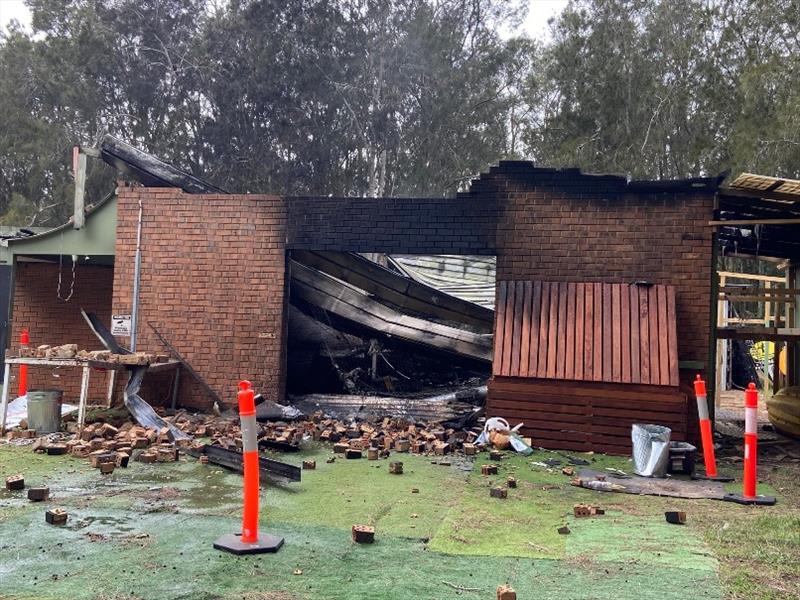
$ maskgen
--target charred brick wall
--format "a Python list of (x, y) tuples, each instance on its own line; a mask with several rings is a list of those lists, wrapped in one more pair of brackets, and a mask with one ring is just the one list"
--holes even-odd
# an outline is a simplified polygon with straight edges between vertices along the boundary
[[(72, 267), (70, 258), (66, 256), (61, 271), (60, 297), (67, 298), (72, 287), (72, 296), (66, 301), (59, 298), (59, 264), (31, 262), (17, 262), (13, 287), (13, 316), (9, 348), (13, 354), (17, 350), (22, 329), (29, 328), (31, 345), (35, 347), (43, 344), (56, 345), (75, 343), (81, 349), (102, 349), (102, 345), (93, 333), (80, 313), (81, 308), (94, 313), (104, 322), (110, 325), (114, 274), (113, 266), (101, 266), (77, 265), (75, 271), (74, 288), (72, 284)], [(64, 402), (77, 403), (80, 394), (81, 368), (28, 367), (28, 389), (44, 388), (64, 390)], [(89, 401), (102, 401), (105, 397), (107, 388), (105, 375), (94, 371), (90, 378)], [(12, 393), (16, 393), (18, 382), (16, 375), (18, 371), (13, 368)]]
[(495, 196), (474, 196), (454, 198), (362, 198), (294, 197), (286, 198), (288, 223), (287, 228), (287, 248), (324, 251), (376, 252), (422, 254), (493, 254), (496, 214)]
[[(191, 195), (175, 189), (159, 188), (119, 188), (116, 261), (113, 302), (114, 313), (131, 314), (139, 200), (143, 207), (142, 253), (137, 350), (165, 352), (148, 323), (152, 322), (225, 402), (235, 403), (237, 382), (242, 379), (250, 379), (257, 390), (272, 399), (282, 398), (284, 392), (285, 304), (285, 213), (279, 197), (258, 195)], [(185, 370), (182, 376), (179, 405), (208, 409), (212, 400)], [(143, 387), (143, 397), (155, 403), (165, 403), (169, 397), (169, 377), (159, 376)]]

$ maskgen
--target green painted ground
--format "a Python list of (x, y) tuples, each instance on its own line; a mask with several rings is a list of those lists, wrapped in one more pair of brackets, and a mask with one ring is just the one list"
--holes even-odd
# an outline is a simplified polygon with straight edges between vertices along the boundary
[[(529, 458), (515, 456), (503, 461), (499, 477), (480, 476), (480, 458), (471, 472), (462, 465), (440, 466), (423, 457), (402, 455), (406, 472), (401, 476), (389, 475), (387, 461), (345, 460), (326, 465), (329, 449), (320, 447), (284, 459), (298, 463), (304, 458), (317, 458), (317, 471), (304, 471), (301, 484), (268, 487), (262, 496), (262, 529), (286, 537), (286, 546), (276, 555), (239, 558), (213, 550), (212, 543), (217, 536), (238, 531), (241, 477), (187, 458), (174, 465), (133, 464), (105, 478), (78, 459), (34, 455), (29, 449), (1, 445), (0, 475), (24, 472), (28, 484), (49, 483), (54, 498), (46, 504), (29, 504), (22, 493), (0, 492), (0, 599), (106, 600), (127, 598), (162, 599), (398, 599), (493, 598), (497, 584), (511, 582), (520, 599), (723, 598), (717, 563), (698, 526), (668, 526), (663, 519), (664, 507), (696, 507), (710, 503), (597, 493), (568, 486), (569, 477), (529, 464), (555, 455), (539, 452)], [(349, 541), (352, 523), (375, 524), (377, 542), (371, 546), (358, 546)], [(606, 517), (572, 519), (571, 508), (577, 502), (596, 502), (610, 509)], [(489, 499), (490, 482), (503, 482), (510, 473), (520, 481), (507, 500)], [(59, 528), (44, 523), (44, 509), (61, 505), (72, 514), (67, 526)], [(594, 467), (630, 467), (626, 460), (598, 457)], [(568, 522), (572, 534), (559, 536), (555, 528)]]

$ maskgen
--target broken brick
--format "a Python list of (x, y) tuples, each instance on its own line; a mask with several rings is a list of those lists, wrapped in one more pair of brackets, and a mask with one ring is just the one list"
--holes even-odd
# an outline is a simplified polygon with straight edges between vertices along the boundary
[(503, 499), (507, 498), (508, 492), (506, 488), (496, 487), (492, 487), (490, 490), (490, 497), (498, 498)]
[(35, 502), (46, 501), (49, 497), (49, 487), (42, 486), (40, 487), (33, 487), (29, 488), (27, 494), (28, 500)]
[(666, 511), (665, 514), (666, 521), (671, 524), (686, 524), (686, 513), (682, 511)]
[(59, 443), (53, 443), (55, 444), (50, 444), (46, 446), (46, 453), (49, 455), (63, 455), (67, 453), (67, 445)]
[(336, 453), (341, 454), (346, 452), (349, 447), (349, 444), (345, 443), (335, 443), (333, 448), (333, 452)]
[(358, 459), (362, 458), (362, 450), (353, 448), (348, 448), (345, 452), (345, 457), (348, 459)]
[(498, 587), (496, 593), (496, 600), (516, 600), (517, 596), (515, 590), (511, 587), (505, 584)]
[(96, 450), (98, 451), (91, 452), (89, 456), (90, 460), (90, 465), (94, 468), (99, 468), (101, 464), (112, 462), (112, 463), (116, 463), (116, 454), (103, 451), (104, 450)]
[(361, 544), (368, 543), (370, 544), (374, 542), (375, 529), (373, 526), (363, 525), (353, 525), (351, 533), (353, 542)]
[(496, 465), (489, 464), (485, 464), (481, 466), (481, 475), (495, 475), (498, 473), (498, 469)]
[(389, 463), (389, 473), (394, 474), (403, 474), (403, 463), (398, 461), (399, 462), (393, 462)]
[(12, 491), (16, 491), (24, 489), (25, 485), (24, 478), (22, 474), (19, 474), (6, 477), (5, 482), (6, 489)]
[(469, 443), (465, 443), (464, 445), (463, 443), (463, 448), (464, 454), (468, 456), (475, 455), (477, 454), (477, 447), (473, 444)]
[(504, 455), (502, 451), (496, 450), (491, 450), (489, 454), (489, 456), (490, 460), (495, 461), (502, 460)]
[(570, 534), (571, 532), (568, 526), (565, 525), (560, 527), (557, 530), (558, 533), (562, 535)]
[(68, 513), (64, 509), (57, 508), (53, 509), (47, 510), (45, 514), (46, 522), (53, 525), (62, 525), (66, 523), (68, 517)]
[(316, 461), (314, 460), (304, 460), (302, 463), (302, 468), (305, 470), (314, 470), (316, 467)]
[(102, 475), (107, 475), (113, 473), (116, 466), (116, 462), (104, 462), (99, 464), (99, 469)]
[(158, 457), (156, 452), (152, 451), (146, 451), (148, 452), (143, 452), (138, 455), (138, 461), (145, 463), (155, 463)]
[(517, 482), (515, 478), (516, 477), (509, 476), (507, 479), (507, 486), (510, 488), (516, 488), (517, 486)]

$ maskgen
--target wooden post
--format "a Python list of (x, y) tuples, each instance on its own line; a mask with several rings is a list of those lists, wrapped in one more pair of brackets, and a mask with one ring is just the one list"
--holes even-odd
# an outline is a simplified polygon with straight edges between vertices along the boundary
[(86, 156), (77, 145), (73, 148), (73, 164), (75, 185), (74, 204), (73, 226), (75, 230), (83, 228), (85, 221), (84, 198), (86, 175), (86, 167), (87, 165)]

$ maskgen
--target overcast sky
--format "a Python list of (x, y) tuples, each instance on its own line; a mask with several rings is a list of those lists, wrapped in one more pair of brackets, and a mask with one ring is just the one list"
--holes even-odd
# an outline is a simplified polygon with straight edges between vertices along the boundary
[[(533, 38), (544, 39), (548, 33), (547, 22), (549, 18), (558, 15), (566, 4), (568, 0), (530, 0), (529, 14), (525, 24), (525, 30)], [(27, 26), (30, 21), (29, 11), (22, 0), (0, 0), (0, 30), (4, 30), (10, 21), (14, 19)]]

